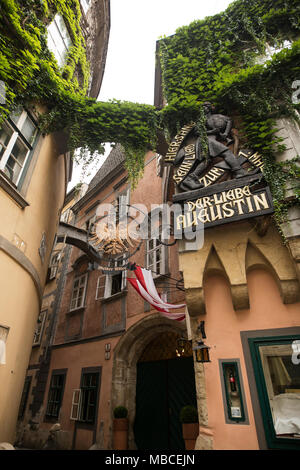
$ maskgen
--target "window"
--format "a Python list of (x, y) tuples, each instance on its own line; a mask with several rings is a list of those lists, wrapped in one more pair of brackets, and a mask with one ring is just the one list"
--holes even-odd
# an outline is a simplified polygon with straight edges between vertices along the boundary
[(60, 14), (56, 14), (53, 20), (47, 29), (48, 31), (47, 44), (49, 49), (54, 55), (58, 64), (60, 68), (65, 64), (69, 48), (72, 46), (72, 42), (65, 23), (63, 18)]
[(162, 274), (166, 274), (167, 270), (167, 247), (160, 243), (159, 239), (151, 239), (146, 241), (146, 265), (147, 269), (152, 271), (154, 278)]
[(35, 122), (28, 112), (22, 109), (19, 109), (12, 113), (4, 123), (0, 131), (0, 168), (9, 180), (10, 180), (17, 186), (18, 186), (24, 172), (28, 158), (35, 142), (37, 134), (37, 126)]
[(255, 64), (259, 64), (261, 65), (265, 64), (266, 61), (271, 60), (274, 54), (279, 53), (282, 49), (287, 48), (291, 48), (292, 43), (288, 40), (284, 40), (282, 44), (281, 45), (271, 46), (267, 43), (266, 42), (265, 53), (262, 55), (258, 56), (255, 60)]
[(71, 209), (66, 209), (61, 215), (61, 219), (60, 219), (61, 221), (66, 223), (70, 223), (71, 215), (72, 217)]
[(249, 343), (259, 397), (266, 437), (267, 442), (270, 448), (299, 448), (300, 440), (300, 363), (299, 359), (300, 349), (300, 336), (289, 337), (249, 338)]
[(96, 219), (96, 215), (94, 215), (85, 222), (85, 226), (84, 227), (86, 231), (90, 234), (95, 231), (96, 227), (95, 226)]
[[(101, 275), (98, 278), (96, 290), (96, 299), (107, 298), (112, 296), (125, 290), (127, 283), (127, 273), (126, 269), (121, 271), (115, 272), (113, 274)], [(126, 262), (122, 256), (120, 259), (115, 261), (115, 267), (122, 266)]]
[(85, 296), (86, 287), (87, 283), (87, 273), (84, 274), (75, 278), (72, 291), (70, 310), (74, 310), (80, 308), (84, 306)]
[(81, 5), (85, 14), (86, 14), (88, 9), (89, 9), (91, 1), (92, 0), (80, 0)]
[(38, 319), (36, 328), (33, 341), (33, 345), (39, 345), (41, 342), (41, 340), (44, 328), (45, 321), (47, 313), (47, 310), (45, 311), (40, 312)]
[(48, 277), (49, 281), (55, 278), (57, 274), (59, 266), (59, 264), (62, 254), (63, 253), (59, 250), (52, 253), (52, 254), (49, 266), (49, 272)]
[(100, 379), (100, 371), (87, 372), (83, 371), (80, 388), (73, 391), (71, 414), (70, 419), (92, 424), (95, 422), (97, 411), (98, 392)]
[(66, 371), (53, 371), (50, 384), (48, 399), (46, 411), (46, 416), (48, 417), (59, 418), (59, 412), (61, 407), (65, 383)]
[(114, 204), (115, 208), (116, 219), (116, 223), (117, 225), (127, 213), (128, 211), (129, 200), (130, 194), (130, 189), (127, 189), (118, 194)]
[(6, 343), (9, 330), (9, 328), (5, 327), (0, 325), (0, 365), (5, 365), (6, 363)]

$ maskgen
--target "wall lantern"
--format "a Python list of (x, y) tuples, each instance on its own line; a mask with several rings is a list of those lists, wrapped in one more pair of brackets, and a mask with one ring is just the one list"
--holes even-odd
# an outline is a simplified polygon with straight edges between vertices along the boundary
[(204, 363), (205, 362), (211, 362), (209, 356), (209, 350), (211, 348), (206, 345), (205, 345), (203, 341), (197, 341), (197, 345), (192, 349), (196, 352), (195, 353), (196, 362)]

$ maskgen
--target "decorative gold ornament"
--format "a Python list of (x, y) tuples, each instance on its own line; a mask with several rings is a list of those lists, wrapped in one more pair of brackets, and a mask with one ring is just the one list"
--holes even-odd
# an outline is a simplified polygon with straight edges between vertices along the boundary
[(119, 256), (129, 251), (130, 247), (134, 248), (136, 244), (137, 240), (135, 240), (130, 236), (128, 232), (128, 228), (127, 224), (111, 224), (105, 223), (101, 228), (101, 230), (98, 229), (97, 231), (91, 232), (91, 236), (89, 240), (93, 246), (97, 251), (109, 256)]

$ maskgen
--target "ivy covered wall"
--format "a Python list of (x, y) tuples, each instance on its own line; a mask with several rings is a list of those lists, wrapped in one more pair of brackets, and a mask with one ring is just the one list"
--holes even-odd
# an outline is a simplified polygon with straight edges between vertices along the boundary
[[(214, 103), (219, 111), (229, 114), (241, 125), (240, 132), (244, 141), (263, 156), (265, 161), (265, 176), (271, 188), (274, 200), (278, 222), (282, 220), (289, 205), (283, 201), (286, 185), (290, 179), (299, 178), (300, 172), (297, 163), (299, 156), (292, 161), (278, 164), (275, 159), (275, 153), (284, 150), (284, 145), (276, 135), (276, 118), (286, 116), (299, 122), (299, 115), (295, 112), (299, 106), (292, 103), (292, 83), (300, 77), (300, 3), (296, 0), (238, 0), (231, 4), (224, 12), (178, 29), (176, 35), (160, 40), (160, 59), (162, 70), (164, 94), (168, 104), (161, 112), (161, 119), (164, 127), (170, 135), (174, 135), (179, 127), (190, 121), (199, 119), (199, 103), (208, 100)], [(295, 192), (296, 202), (300, 200), (299, 187)]]
[[(46, 104), (48, 112), (42, 116), (41, 124), (46, 133), (63, 128), (69, 135), (70, 150), (80, 147), (91, 152), (102, 151), (104, 142), (119, 142), (125, 147), (130, 178), (135, 182), (143, 168), (143, 155), (147, 148), (155, 148), (157, 129), (162, 129), (169, 139), (183, 125), (193, 120), (199, 121), (199, 129), (203, 128), (203, 118), (200, 104), (205, 100), (213, 101), (219, 111), (229, 114), (241, 123), (241, 135), (248, 145), (262, 154), (265, 160), (265, 174), (273, 194), (278, 220), (283, 216), (287, 206), (283, 201), (286, 182), (291, 178), (299, 177), (299, 168), (294, 160), (277, 165), (274, 156), (276, 151), (284, 149), (276, 134), (276, 118), (285, 116), (298, 119), (295, 111), (300, 106), (292, 103), (292, 82), (300, 78), (300, 5), (298, 0), (236, 0), (224, 12), (178, 29), (175, 35), (160, 40), (159, 57), (162, 73), (164, 95), (168, 104), (160, 111), (149, 105), (116, 101), (105, 103), (86, 97), (89, 70), (85, 54), (85, 46), (80, 27), (80, 0), (1, 0), (0, 49), (0, 79), (6, 83), (6, 105), (0, 105), (2, 118), (6, 116), (14, 104), (38, 102)], [(56, 11), (60, 12), (67, 24), (73, 43), (66, 64), (61, 71), (46, 44), (46, 27), (52, 19)], [(300, 198), (300, 192), (296, 189), (296, 199)], [(268, 60), (261, 60), (268, 53)], [(79, 84), (78, 76), (82, 77)]]
[[(5, 84), (7, 102), (0, 104), (0, 123), (7, 116), (14, 106), (20, 103), (24, 105), (37, 103), (45, 105), (48, 111), (42, 116), (40, 124), (43, 131), (65, 130), (69, 137), (69, 147), (71, 151), (79, 147), (82, 149), (81, 156), (96, 152), (103, 153), (104, 149), (103, 144), (107, 142), (118, 142), (123, 145), (128, 156), (127, 162), (132, 179), (136, 180), (143, 165), (143, 157), (146, 149), (154, 145), (157, 117), (153, 106), (126, 102), (112, 101), (108, 103), (99, 102), (86, 96), (89, 77), (89, 65), (86, 59), (86, 47), (80, 24), (81, 13), (79, 0), (1, 0), (0, 7), (0, 78)], [(47, 46), (47, 28), (57, 12), (61, 14), (67, 26), (72, 42), (65, 65), (61, 69)]]

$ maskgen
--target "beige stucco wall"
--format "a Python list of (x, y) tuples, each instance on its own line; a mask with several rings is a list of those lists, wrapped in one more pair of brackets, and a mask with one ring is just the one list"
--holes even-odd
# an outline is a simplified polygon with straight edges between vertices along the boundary
[(36, 316), (39, 310), (39, 299), (34, 285), (30, 276), (26, 274), (20, 265), (0, 251), (0, 266), (6, 269), (0, 269), (1, 297), (1, 325), (9, 327), (9, 331), (6, 344), (6, 365), (0, 365), (0, 440), (13, 443), (16, 422), (19, 404), (23, 387), (26, 369), (31, 349), (34, 331), (36, 324)]
[[(29, 360), (34, 332), (41, 304), (41, 300), (50, 256), (59, 218), (59, 213), (64, 201), (66, 178), (66, 168), (64, 155), (57, 155), (57, 142), (52, 135), (45, 138), (41, 137), (36, 147), (21, 193), (29, 205), (22, 209), (16, 202), (4, 189), (0, 188), (0, 218), (1, 222), (0, 237), (0, 269), (1, 285), (0, 308), (0, 324), (9, 328), (7, 344), (6, 364), (0, 365), (0, 383), (5, 385), (0, 392), (0, 441), (14, 442), (16, 420), (23, 387), (26, 369)], [(40, 258), (39, 249), (43, 233), (46, 234), (46, 248), (44, 260)], [(24, 242), (21, 247), (20, 241)]]
[[(210, 348), (210, 364), (195, 364), (195, 369), (200, 430), (195, 449), (235, 450), (258, 449), (259, 446), (240, 332), (250, 331), (287, 328), (299, 326), (300, 305), (299, 300), (300, 291), (295, 262), (273, 223), (269, 220), (269, 226), (264, 236), (259, 236), (254, 226), (247, 222), (224, 225), (205, 231), (203, 246), (196, 251), (187, 251), (183, 242), (178, 260), (184, 276), (187, 304), (191, 318), (192, 336), (194, 340), (201, 338), (197, 327), (200, 321), (205, 320), (206, 343)], [(249, 420), (247, 425), (226, 423), (219, 366), (219, 359), (238, 359), (240, 363)]]
[[(249, 273), (247, 277), (250, 300), (250, 309), (234, 311), (228, 282), (220, 276), (210, 276), (205, 284), (206, 312), (200, 319), (204, 319), (207, 338), (206, 343), (211, 347), (210, 354), (211, 363), (204, 364), (208, 415), (207, 427), (211, 432), (214, 450), (251, 450), (259, 448), (250, 392), (240, 333), (242, 331), (264, 330), (299, 326), (300, 303), (289, 305), (283, 305), (276, 283), (270, 274), (262, 269), (255, 269)], [(249, 425), (229, 424), (225, 422), (223, 397), (222, 399), (221, 378), (218, 363), (219, 359), (239, 358), (241, 366), (241, 370), (249, 419)]]

